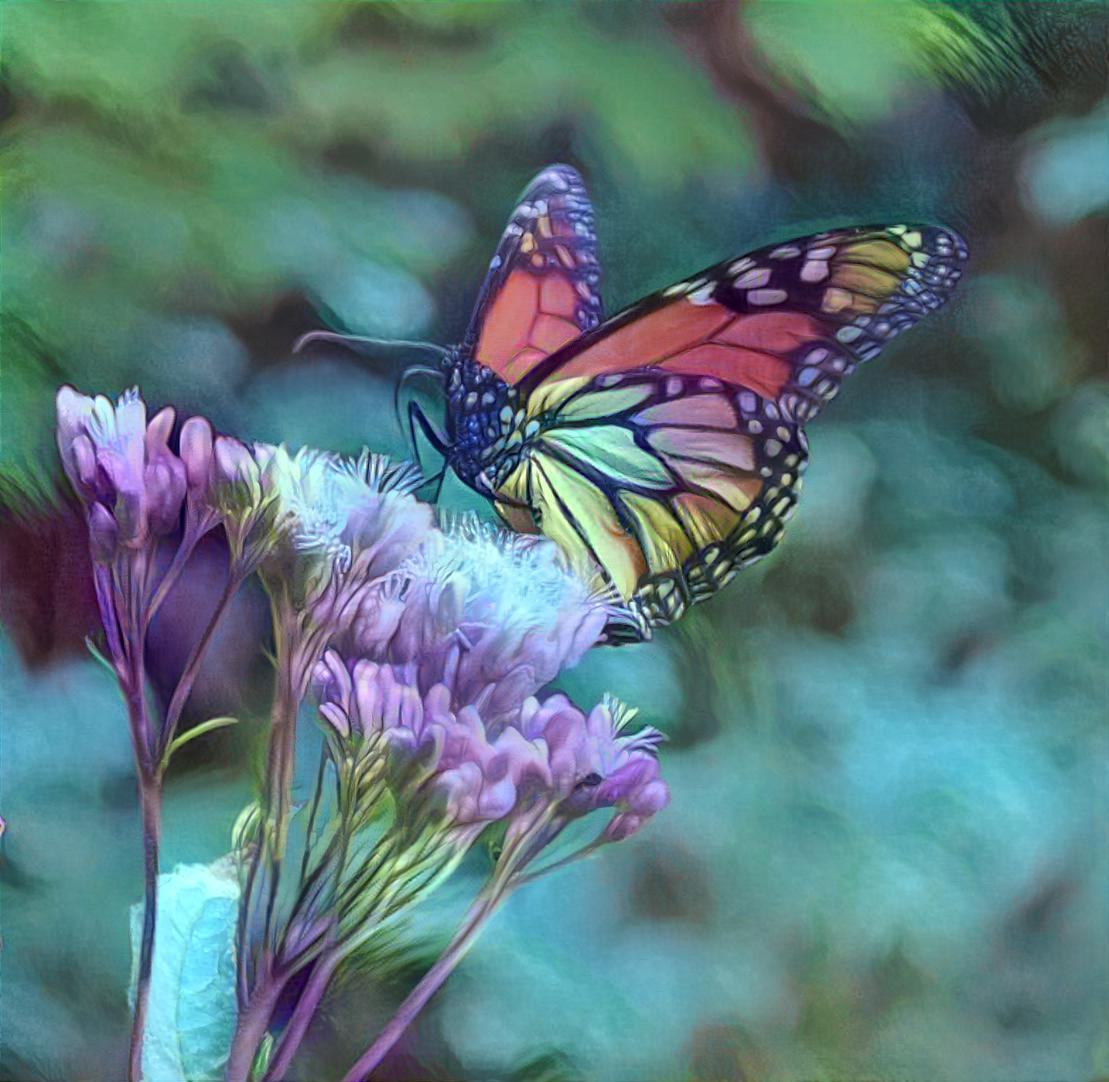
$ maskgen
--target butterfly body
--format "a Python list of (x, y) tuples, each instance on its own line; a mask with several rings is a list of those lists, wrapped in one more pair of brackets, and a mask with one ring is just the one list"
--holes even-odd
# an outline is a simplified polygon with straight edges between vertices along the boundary
[(465, 483), (492, 500), (500, 516), (516, 530), (543, 533), (558, 543), (582, 572), (601, 572), (627, 604), (629, 618), (610, 627), (612, 641), (641, 640), (726, 584), (738, 570), (772, 550), (795, 506), (809, 452), (803, 426), (831, 400), (852, 370), (945, 301), (960, 276), (967, 249), (955, 234), (935, 227), (902, 225), (835, 230), (775, 245), (713, 266), (603, 321), (592, 212), (580, 176), (567, 166), (553, 166), (528, 187), (498, 247), (465, 339), (446, 359), (447, 463)]
[(513, 451), (518, 448), (520, 440), (509, 441), (522, 426), (524, 419), (518, 408), (519, 392), (494, 374), (490, 369), (463, 355), (458, 346), (444, 359), (448, 408), (446, 428), (448, 463), (460, 480), (487, 496), (491, 491), (487, 484), (478, 480), (490, 468), (494, 476), (505, 476), (514, 463)]

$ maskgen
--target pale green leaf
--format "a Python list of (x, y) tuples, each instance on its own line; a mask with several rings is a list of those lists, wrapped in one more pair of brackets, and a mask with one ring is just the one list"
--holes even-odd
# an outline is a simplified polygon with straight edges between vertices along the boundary
[[(159, 905), (143, 1062), (146, 1082), (198, 1082), (220, 1078), (234, 1027), (236, 1014), (233, 944), (240, 886), (230, 857), (210, 865), (182, 864), (159, 877)], [(131, 933), (133, 960), (130, 996), (133, 1000), (142, 923), (142, 905), (134, 905), (131, 911)]]

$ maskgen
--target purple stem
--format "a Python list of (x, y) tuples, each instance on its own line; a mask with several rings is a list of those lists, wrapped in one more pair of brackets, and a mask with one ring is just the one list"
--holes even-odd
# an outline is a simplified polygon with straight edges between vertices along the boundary
[(178, 580), (196, 547), (206, 531), (199, 531), (192, 524), (187, 524), (184, 533), (172, 560), (150, 600), (146, 610), (147, 622), (152, 619)]
[(240, 1010), (226, 1068), (226, 1082), (248, 1082), (258, 1048), (268, 1030), (273, 1012), (287, 981), (287, 976), (270, 971), (252, 991), (249, 1002)]
[(161, 737), (159, 750), (162, 755), (175, 737), (180, 718), (211, 643), (216, 629), (228, 606), (243, 581), (240, 576), (232, 572), (203, 633), (191, 652), (179, 679), (168, 707)]
[[(157, 914), (157, 887), (162, 798), (160, 774), (152, 754), (152, 734), (145, 693), (145, 638), (141, 622), (138, 618), (133, 594), (113, 590), (116, 600), (108, 614), (101, 605), (102, 620), (107, 628), (125, 599), (131, 601), (132, 609), (127, 624), (127, 636), (123, 643), (125, 657), (116, 659), (123, 663), (120, 684), (126, 700), (134, 753), (140, 801), (144, 873), (144, 914), (129, 1052), (129, 1082), (137, 1082), (142, 1076), (142, 1051), (147, 1013)], [(145, 572), (145, 564), (138, 557), (125, 569), (140, 580)], [(130, 584), (133, 591), (136, 585), (133, 578)]]
[(276, 1082), (284, 1076), (301, 1044), (318, 1007), (341, 960), (341, 953), (332, 949), (318, 958), (277, 1047), (275, 1054), (263, 1078), (263, 1082)]
[(142, 1076), (142, 1050), (147, 1013), (157, 913), (157, 881), (159, 869), (159, 849), (161, 822), (162, 796), (160, 783), (140, 769), (139, 786), (141, 804), (144, 864), (144, 909), (135, 1002), (130, 1040), (129, 1063), (129, 1082), (137, 1082)]
[(462, 960), (486, 923), (506, 896), (509, 888), (505, 888), (477, 901), (466, 920), (437, 961), (403, 1002), (378, 1036), (351, 1068), (341, 1082), (362, 1082), (381, 1062), (414, 1019)]
[(119, 625), (113, 601), (114, 591), (111, 569), (94, 561), (94, 583), (101, 623), (105, 631), (106, 643), (117, 677), (122, 677), (123, 672), (124, 652)]

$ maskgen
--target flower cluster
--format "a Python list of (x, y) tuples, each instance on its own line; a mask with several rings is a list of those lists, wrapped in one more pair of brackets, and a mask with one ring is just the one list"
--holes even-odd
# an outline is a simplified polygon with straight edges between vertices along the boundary
[(608, 698), (586, 714), (562, 695), (535, 698), (540, 688), (597, 642), (614, 605), (609, 594), (579, 581), (550, 541), (513, 536), (461, 519), (429, 532), (419, 552), (360, 599), (356, 616), (315, 668), (313, 682), (344, 809), (361, 809), (363, 826), (386, 791), (393, 809), (393, 825), (364, 859), (333, 869), (348, 917), (339, 932), (353, 941), (363, 940), (384, 915), (375, 903), (371, 880), (397, 879), (388, 889), (415, 902), (449, 870), (487, 827), (496, 827), (506, 840), (499, 875), (515, 878), (574, 821), (602, 808), (614, 809), (610, 821), (584, 852), (630, 835), (668, 802), (668, 789), (658, 776), (657, 747), (662, 735), (652, 728), (631, 731), (635, 712)]
[[(216, 626), (241, 583), (256, 573), (271, 599), (275, 676), (263, 792), (235, 826), (241, 893), (236, 943), (239, 1018), (226, 1073), (235, 1082), (254, 1072), (260, 1045), (273, 1051), (266, 1079), (282, 1076), (338, 966), (384, 926), (436, 888), (482, 835), (498, 841), (499, 856), (469, 918), (420, 995), (446, 976), (490, 912), (521, 882), (635, 832), (669, 801), (656, 756), (660, 732), (633, 726), (635, 712), (608, 697), (587, 712), (543, 687), (597, 643), (622, 608), (609, 587), (580, 580), (551, 541), (506, 533), (464, 518), (437, 523), (431, 508), (413, 497), (420, 473), (365, 450), (355, 458), (217, 436), (203, 417), (185, 420), (173, 451), (174, 410), (163, 409), (150, 420), (138, 391), (128, 391), (115, 403), (62, 388), (57, 396), (58, 442), (64, 469), (86, 508), (97, 590), (110, 656), (132, 718), (144, 811), (147, 892), (132, 1041), (131, 1077), (138, 1078), (154, 930), (162, 771), (180, 741), (234, 719), (218, 718), (177, 739), (176, 728)], [(145, 685), (145, 635), (156, 609), (178, 580), (201, 536), (222, 528), (230, 555), (225, 589), (160, 721), (151, 717)], [(293, 794), (298, 709), (314, 687), (327, 751), (306, 820), (297, 820)], [(603, 809), (610, 813), (593, 842), (537, 871), (533, 865), (571, 823)], [(279, 1042), (266, 1044), (279, 996), (304, 969), (304, 988)], [(303, 847), (297, 877), (287, 851), (297, 839)], [(169, 565), (158, 558), (160, 545), (177, 544)], [(335, 789), (325, 793), (328, 761)]]
[(57, 395), (57, 439), (64, 470), (88, 509), (94, 556), (107, 563), (120, 545), (134, 550), (145, 544), (151, 534), (164, 536), (176, 528), (186, 489), (186, 470), (180, 459), (167, 448), (175, 417), (172, 408), (163, 409), (147, 424), (146, 406), (136, 390), (127, 391), (114, 406), (104, 395), (91, 398), (64, 386)]
[(662, 734), (650, 727), (629, 731), (635, 712), (612, 699), (603, 700), (586, 715), (563, 695), (527, 699), (501, 723), (489, 725), (476, 704), (452, 710), (450, 688), (438, 682), (425, 693), (399, 680), (392, 667), (367, 660), (345, 661), (331, 650), (317, 668), (315, 678), (320, 713), (330, 729), (329, 736), (345, 754), (381, 754), (385, 759), (393, 797), (403, 815), (417, 808), (420, 815), (437, 817), (452, 828), (485, 824), (542, 807), (557, 825), (604, 807), (618, 809), (604, 832), (607, 841), (627, 837), (668, 802), (668, 789), (658, 775), (656, 750)]
[(489, 722), (501, 720), (598, 642), (615, 605), (611, 592), (596, 584), (585, 584), (568, 569), (556, 545), (538, 538), (505, 533), (470, 519), (457, 519), (429, 534), (417, 554), (379, 589), (365, 593), (353, 620), (350, 634), (338, 643), (345, 657), (366, 657), (392, 666), (401, 681), (427, 692), (436, 684), (445, 684), (454, 708), (475, 704)]

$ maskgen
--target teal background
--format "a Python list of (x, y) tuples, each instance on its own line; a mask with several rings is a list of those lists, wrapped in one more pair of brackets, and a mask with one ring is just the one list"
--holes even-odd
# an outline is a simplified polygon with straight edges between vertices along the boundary
[[(129, 908), (141, 889), (138, 831), (126, 722), (111, 680), (82, 647), (94, 624), (77, 516), (59, 484), (51, 424), (57, 384), (112, 393), (139, 382), (149, 403), (207, 414), (220, 429), (251, 438), (405, 454), (390, 402), (402, 357), (359, 362), (338, 351), (293, 357), (290, 343), (316, 326), (450, 342), (462, 334), (485, 267), (518, 191), (548, 161), (569, 160), (584, 172), (594, 197), (609, 312), (702, 266), (759, 245), (832, 225), (919, 219), (951, 225), (967, 237), (972, 258), (957, 300), (861, 371), (811, 429), (812, 461), (799, 511), (780, 550), (650, 645), (595, 652), (559, 682), (585, 703), (612, 689), (671, 735), (662, 755), (674, 802), (642, 835), (513, 898), (381, 1077), (623, 1082), (836, 1079), (1032, 1080), (1109, 1078), (1106, 715), (1109, 394), (1105, 383), (1108, 179), (1105, 6), (1086, 3), (750, 2), (739, 4), (12, 3), (2, 11), (2, 345), (0, 465), (3, 650), (2, 1078), (118, 1080), (124, 1072)], [(486, 866), (477, 853), (452, 886), (371, 968), (349, 975), (305, 1049), (296, 1078), (329, 1078), (346, 1067), (428, 959)], [(258, 722), (193, 743), (170, 777), (164, 865), (217, 858), (252, 784)], [(241, 604), (199, 692), (194, 717), (256, 711), (266, 692), (259, 598)], [(162, 691), (181, 659), (173, 644), (193, 616), (186, 598), (161, 623), (155, 684)], [(200, 554), (189, 598), (211, 588), (215, 556)], [(445, 506), (479, 506), (456, 481), (446, 483)]]

